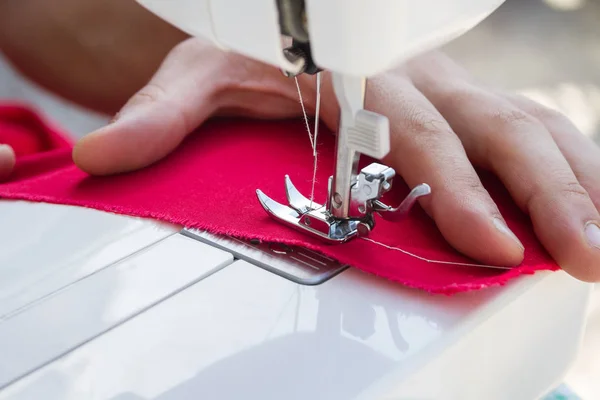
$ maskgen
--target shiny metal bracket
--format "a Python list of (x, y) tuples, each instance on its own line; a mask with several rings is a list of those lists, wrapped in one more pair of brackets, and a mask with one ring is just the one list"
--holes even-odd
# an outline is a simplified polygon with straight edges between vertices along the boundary
[[(375, 226), (375, 213), (390, 221), (398, 221), (406, 216), (419, 197), (427, 195), (431, 192), (430, 187), (426, 184), (421, 184), (414, 188), (398, 207), (394, 208), (383, 203), (379, 200), (392, 186), (392, 180), (395, 174), (394, 170), (382, 164), (373, 163), (361, 170), (356, 183), (351, 188), (349, 218), (337, 218), (332, 215), (330, 204), (323, 205), (312, 202), (300, 193), (293, 184), (289, 176), (285, 176), (285, 188), (288, 205), (283, 205), (269, 197), (260, 190), (256, 191), (259, 202), (268, 214), (276, 220), (302, 232), (310, 234), (330, 243), (344, 243), (357, 236), (368, 236)], [(330, 180), (330, 193), (332, 177)]]
[(215, 235), (205, 231), (190, 229), (184, 229), (181, 233), (186, 236), (230, 253), (237, 259), (243, 260), (288, 280), (303, 285), (313, 286), (322, 284), (346, 270), (348, 266), (319, 253), (304, 248), (282, 244), (264, 242), (257, 240), (246, 240), (224, 235)]

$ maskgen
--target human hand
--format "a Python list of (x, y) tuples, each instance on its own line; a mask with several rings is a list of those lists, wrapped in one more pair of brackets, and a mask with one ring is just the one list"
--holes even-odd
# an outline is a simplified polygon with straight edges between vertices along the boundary
[(0, 50), (13, 67), (38, 85), (51, 91), (55, 94), (80, 105), (102, 113), (112, 114), (118, 110), (131, 95), (145, 84), (172, 48), (189, 36), (142, 7), (134, 0), (16, 0), (0, 1)]
[(13, 150), (10, 146), (6, 145), (0, 144), (0, 181), (6, 179), (11, 173), (15, 163), (15, 154)]
[[(70, 101), (98, 112), (112, 114), (134, 93), (147, 82), (170, 50), (188, 36), (142, 7), (134, 0), (57, 0), (50, 2), (46, 0), (20, 0), (16, 1), (0, 1), (0, 52), (20, 72), (38, 85)], [(15, 163), (15, 152), (8, 146), (0, 143), (0, 181), (8, 179)]]
[[(444, 55), (436, 52), (418, 58), (401, 68), (371, 79), (367, 91), (366, 108), (389, 117), (392, 131), (391, 151), (384, 161), (398, 172), (410, 186), (426, 181), (432, 188), (432, 195), (421, 200), (421, 205), (433, 219), (448, 242), (460, 252), (487, 264), (515, 266), (523, 260), (523, 247), (507, 227), (499, 211), (477, 176), (474, 167), (482, 167), (495, 173), (508, 189), (514, 200), (531, 218), (539, 240), (562, 267), (577, 278), (588, 281), (600, 281), (600, 214), (600, 150), (591, 140), (580, 133), (566, 118), (523, 97), (499, 93), (479, 85), (462, 69)], [(170, 54), (149, 84), (130, 99), (113, 123), (83, 138), (74, 149), (74, 161), (84, 170), (92, 174), (103, 175), (134, 170), (156, 162), (176, 148), (186, 136), (212, 115), (230, 115), (260, 118), (284, 118), (301, 115), (295, 84), (276, 69), (234, 54), (225, 54), (195, 38), (178, 45)], [(335, 132), (339, 113), (329, 75), (323, 77), (321, 113), (323, 122)], [(309, 114), (314, 112), (315, 83), (313, 77), (301, 76), (300, 81)]]
[[(584, 280), (599, 280), (598, 251), (587, 243), (583, 227), (587, 221), (597, 221), (600, 193), (598, 171), (600, 156), (598, 148), (563, 117), (523, 98), (496, 93), (477, 84), (465, 72), (441, 54), (434, 53), (409, 63), (406, 67), (370, 80), (366, 107), (388, 116), (392, 125), (393, 150), (386, 160), (411, 185), (425, 181), (433, 185), (434, 193), (421, 202), (448, 241), (460, 251), (483, 262), (510, 265), (518, 263), (522, 257), (522, 248), (493, 223), (498, 211), (476, 176), (473, 165), (491, 169), (500, 177), (520, 206), (531, 215), (538, 237), (558, 262), (569, 272)], [(187, 36), (140, 7), (131, 0), (60, 0), (60, 4), (43, 0), (24, 0), (0, 3), (0, 48), (16, 67), (35, 82), (72, 101), (99, 111), (111, 113), (147, 81), (167, 52)], [(235, 55), (225, 55), (196, 40), (189, 40), (174, 50), (150, 84), (131, 99), (116, 123), (91, 135), (78, 144), (74, 154), (76, 162), (90, 173), (107, 174), (140, 168), (161, 158), (177, 146), (186, 135), (211, 115), (243, 115), (264, 118), (282, 118), (301, 115), (294, 83), (274, 69)], [(331, 129), (336, 130), (337, 110), (329, 79), (324, 76), (322, 118)], [(7, 175), (14, 164), (14, 154), (10, 148), (0, 146), (0, 180)], [(309, 112), (314, 112), (314, 80), (304, 76), (300, 79)]]

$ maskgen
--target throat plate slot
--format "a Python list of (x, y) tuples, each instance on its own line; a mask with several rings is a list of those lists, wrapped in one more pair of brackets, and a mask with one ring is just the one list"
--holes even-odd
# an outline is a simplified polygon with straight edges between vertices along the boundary
[(214, 235), (205, 231), (185, 229), (180, 232), (186, 236), (197, 240), (233, 254), (235, 258), (243, 260), (296, 283), (310, 286), (322, 284), (349, 267), (344, 265), (319, 253), (299, 247), (273, 243), (269, 243), (251, 240), (244, 240), (222, 235)]

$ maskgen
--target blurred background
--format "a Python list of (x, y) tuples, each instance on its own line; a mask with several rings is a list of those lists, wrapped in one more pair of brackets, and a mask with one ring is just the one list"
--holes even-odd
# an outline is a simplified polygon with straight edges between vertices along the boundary
[[(592, 136), (600, 146), (600, 0), (508, 0), (503, 6), (480, 26), (446, 47), (446, 51), (482, 80), (492, 85), (524, 94), (549, 107), (557, 109), (569, 117), (585, 135)], [(0, 54), (0, 99), (21, 100), (36, 106), (74, 135), (81, 136), (107, 123), (110, 117), (91, 113), (55, 97), (23, 80), (5, 61)], [(600, 291), (597, 290), (590, 311), (589, 323), (580, 356), (566, 379), (566, 383), (584, 399), (600, 399)]]

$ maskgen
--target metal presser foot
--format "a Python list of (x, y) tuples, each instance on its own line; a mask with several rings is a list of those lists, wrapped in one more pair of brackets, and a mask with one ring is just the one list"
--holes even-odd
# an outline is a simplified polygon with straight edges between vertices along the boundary
[(395, 171), (389, 167), (375, 162), (357, 172), (360, 153), (380, 160), (388, 153), (390, 144), (388, 119), (383, 116), (364, 110), (365, 79), (333, 74), (334, 89), (341, 108), (339, 131), (337, 141), (335, 174), (329, 178), (327, 203), (323, 205), (317, 204), (304, 196), (297, 190), (287, 175), (285, 179), (285, 186), (288, 205), (280, 204), (269, 197), (260, 190), (256, 190), (259, 201), (268, 214), (276, 220), (293, 228), (331, 243), (343, 243), (358, 236), (368, 236), (375, 226), (375, 214), (381, 215), (384, 219), (398, 221), (406, 215), (419, 197), (430, 194), (430, 188), (426, 183), (416, 186), (398, 207), (394, 208), (381, 202), (381, 197), (391, 189)]
[(379, 197), (386, 191), (384, 187), (391, 188), (391, 179), (387, 179), (381, 174), (374, 175), (370, 172), (385, 171), (394, 175), (393, 169), (380, 164), (374, 163), (360, 171), (359, 179), (364, 184), (355, 188), (353, 200), (361, 216), (342, 219), (334, 217), (328, 207), (312, 202), (301, 194), (292, 183), (289, 177), (285, 175), (285, 187), (289, 206), (280, 204), (266, 195), (260, 190), (256, 190), (259, 201), (268, 214), (276, 220), (293, 228), (312, 235), (331, 243), (343, 243), (357, 236), (368, 236), (375, 225), (374, 213), (378, 213), (385, 219), (393, 221), (399, 221), (407, 214), (418, 198), (430, 194), (430, 187), (426, 184), (422, 184), (415, 187), (397, 208), (393, 208), (379, 201)]

